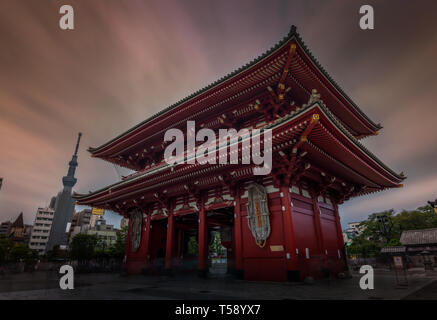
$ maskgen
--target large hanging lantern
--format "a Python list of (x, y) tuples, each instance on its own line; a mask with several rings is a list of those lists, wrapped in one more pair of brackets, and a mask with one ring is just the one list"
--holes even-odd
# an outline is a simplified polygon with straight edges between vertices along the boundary
[(130, 216), (132, 220), (131, 224), (131, 243), (132, 251), (136, 252), (139, 249), (141, 241), (142, 221), (142, 215), (141, 211), (137, 208), (136, 208), (131, 211), (131, 215)]
[(247, 206), (248, 212), (248, 225), (256, 242), (259, 247), (264, 247), (267, 240), (270, 234), (271, 230), (269, 216), (268, 202), (267, 193), (264, 186), (254, 183), (248, 186), (248, 202)]

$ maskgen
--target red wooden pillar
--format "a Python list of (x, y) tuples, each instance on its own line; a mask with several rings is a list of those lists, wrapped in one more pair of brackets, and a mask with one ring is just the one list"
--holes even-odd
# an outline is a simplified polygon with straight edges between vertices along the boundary
[(151, 230), (151, 216), (147, 215), (145, 219), (144, 238), (144, 244), (143, 242), (145, 255), (146, 262), (146, 266), (148, 265), (149, 261), (150, 244)]
[(198, 225), (198, 270), (200, 275), (205, 275), (207, 270), (207, 251), (208, 247), (207, 240), (207, 229), (206, 212), (204, 207), (203, 200), (200, 205), (198, 217), (199, 218)]
[(325, 255), (325, 247), (324, 243), (323, 232), (321, 222), (321, 213), (320, 208), (318, 204), (318, 197), (316, 194), (312, 194), (313, 205), (314, 219), (315, 229), (318, 242), (319, 251), (321, 255)]
[(234, 251), (235, 267), (237, 273), (243, 271), (243, 260), (242, 237), (242, 228), (241, 205), (241, 195), (238, 189), (235, 196), (234, 219), (234, 239), (235, 243), (234, 247), (235, 253)]
[(282, 212), (284, 236), (285, 248), (285, 255), (286, 260), (287, 270), (297, 270), (297, 265), (296, 250), (294, 234), (294, 229), (292, 213), (291, 198), (289, 188), (285, 186), (280, 187), (281, 196)]
[(125, 253), (124, 264), (127, 265), (128, 259), (129, 254), (131, 246), (131, 230), (132, 220), (129, 216), (129, 219), (126, 236), (125, 243)]
[(173, 250), (174, 244), (174, 215), (170, 212), (168, 217), (167, 232), (166, 248), (165, 265), (165, 269), (168, 271), (172, 269)]
[(344, 256), (344, 242), (341, 225), (339, 213), (338, 208), (338, 204), (333, 202), (334, 211), (336, 223), (337, 235), (337, 240), (339, 253), (338, 254), (339, 259), (342, 259), (346, 264), (346, 259)]

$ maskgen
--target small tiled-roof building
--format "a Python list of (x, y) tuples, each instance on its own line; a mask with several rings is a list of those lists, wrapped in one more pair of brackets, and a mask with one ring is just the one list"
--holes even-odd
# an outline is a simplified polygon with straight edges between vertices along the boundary
[(9, 236), (13, 242), (21, 243), (25, 242), (25, 238), (24, 233), (25, 230), (24, 226), (23, 213), (20, 213), (20, 214), (12, 224), (11, 227), (10, 231)]
[(414, 265), (421, 264), (423, 263), (423, 253), (426, 252), (432, 262), (436, 265), (437, 259), (437, 228), (428, 228), (430, 229), (411, 230), (403, 231), (401, 235), (400, 241), (402, 245), (406, 247), (406, 253), (411, 259)]
[(0, 227), (0, 234), (11, 239), (15, 243), (20, 243), (27, 244), (30, 237), (32, 226), (25, 224), (23, 218), (23, 213), (20, 213), (18, 217), (16, 218), (14, 222), (8, 221), (2, 223)]

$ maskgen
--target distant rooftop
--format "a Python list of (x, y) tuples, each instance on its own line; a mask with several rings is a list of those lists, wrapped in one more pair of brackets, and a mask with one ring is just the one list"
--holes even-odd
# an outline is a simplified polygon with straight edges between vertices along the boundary
[(381, 249), (381, 253), (405, 253), (406, 249), (406, 247), (402, 246), (394, 246), (390, 247), (385, 247)]
[(411, 230), (403, 231), (401, 236), (400, 241), (403, 245), (412, 245), (433, 244), (437, 244), (437, 228), (431, 228), (429, 229), (415, 230)]

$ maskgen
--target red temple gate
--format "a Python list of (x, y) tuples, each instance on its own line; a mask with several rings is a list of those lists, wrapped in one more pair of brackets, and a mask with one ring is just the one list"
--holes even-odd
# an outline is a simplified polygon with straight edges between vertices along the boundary
[[(193, 260), (187, 258), (187, 238), (196, 236), (198, 248), (197, 269), (203, 275), (208, 271), (208, 250), (212, 231), (232, 232), (224, 244), (228, 248), (230, 269), (249, 280), (268, 280), (281, 281), (302, 279), (307, 276), (320, 277), (344, 271), (343, 238), (337, 205), (352, 197), (400, 186), (404, 176), (393, 172), (359, 142), (360, 138), (377, 134), (381, 127), (370, 120), (336, 84), (313, 57), (293, 27), (289, 34), (272, 49), (245, 66), (168, 108), (101, 146), (89, 150), (93, 156), (137, 171), (119, 182), (87, 195), (75, 195), (79, 204), (109, 209), (129, 218), (129, 231), (126, 249), (125, 263), (128, 273), (137, 274), (146, 271), (153, 272), (161, 268), (168, 271), (193, 266)], [(162, 159), (166, 144), (163, 137), (168, 128), (184, 128), (187, 120), (195, 120), (197, 128), (208, 128), (217, 131), (221, 128), (256, 128), (272, 130), (272, 171), (267, 176), (253, 176), (253, 164), (182, 164), (170, 165)], [(244, 147), (244, 138), (239, 143), (240, 152)]]

